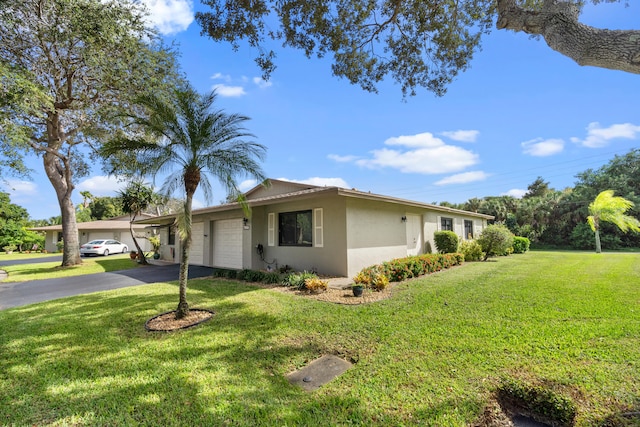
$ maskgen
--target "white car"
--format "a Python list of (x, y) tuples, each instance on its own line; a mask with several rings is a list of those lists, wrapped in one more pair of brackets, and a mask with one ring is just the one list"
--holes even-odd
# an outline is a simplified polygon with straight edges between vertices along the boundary
[(126, 253), (128, 249), (127, 245), (120, 242), (116, 240), (108, 239), (101, 239), (97, 240), (93, 240), (85, 244), (80, 247), (80, 252), (81, 256), (92, 255), (100, 255), (107, 256), (113, 253)]

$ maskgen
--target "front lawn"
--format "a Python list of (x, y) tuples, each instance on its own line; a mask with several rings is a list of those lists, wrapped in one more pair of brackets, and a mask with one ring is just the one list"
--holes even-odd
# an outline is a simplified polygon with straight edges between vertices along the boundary
[(129, 254), (125, 254), (111, 255), (107, 257), (82, 257), (83, 262), (81, 265), (66, 267), (61, 267), (61, 261), (27, 264), (19, 264), (0, 267), (8, 273), (8, 277), (4, 282), (20, 282), (53, 278), (58, 278), (124, 270), (135, 268), (139, 265), (135, 261), (131, 260)]
[(23, 253), (19, 252), (13, 252), (8, 254), (5, 252), (0, 252), (0, 261), (4, 261), (23, 260), (28, 259), (43, 258), (55, 256), (61, 256), (61, 253), (44, 253), (32, 252), (28, 253), (24, 252)]
[[(216, 310), (214, 318), (193, 329), (170, 333), (148, 333), (143, 329), (146, 319), (176, 307), (179, 292), (175, 283), (162, 283), (75, 297), (0, 312), (0, 425), (170, 425), (252, 426), (405, 425), (464, 426), (476, 424), (493, 398), (496, 388), (506, 381), (545, 385), (575, 403), (577, 426), (637, 425), (640, 421), (627, 413), (640, 411), (640, 260), (638, 254), (596, 254), (557, 252), (536, 252), (483, 263), (472, 263), (395, 286), (392, 298), (371, 305), (345, 306), (316, 301), (236, 282), (207, 279), (191, 280), (188, 296), (192, 306)], [(352, 369), (312, 394), (288, 384), (285, 375), (324, 354), (335, 354), (356, 363)]]

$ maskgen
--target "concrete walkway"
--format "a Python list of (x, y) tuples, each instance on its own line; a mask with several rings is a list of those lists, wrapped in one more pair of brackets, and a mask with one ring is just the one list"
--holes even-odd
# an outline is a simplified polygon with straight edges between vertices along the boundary
[(339, 277), (337, 278), (332, 278), (328, 279), (328, 287), (332, 289), (335, 289), (342, 290), (351, 288), (353, 281), (351, 278), (345, 277)]

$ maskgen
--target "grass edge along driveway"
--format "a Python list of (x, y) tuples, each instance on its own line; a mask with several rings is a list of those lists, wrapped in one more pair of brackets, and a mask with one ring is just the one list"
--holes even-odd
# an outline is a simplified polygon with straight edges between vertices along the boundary
[[(140, 266), (126, 254), (119, 254), (106, 257), (83, 257), (83, 264), (66, 267), (62, 267), (60, 261), (44, 262), (25, 264), (19, 264), (4, 266), (0, 266), (0, 270), (7, 272), (8, 277), (0, 283), (24, 282), (28, 281), (76, 276), (131, 269)], [(37, 254), (35, 254), (31, 257), (35, 258)]]
[[(576, 426), (598, 426), (622, 413), (640, 410), (640, 261), (639, 254), (596, 254), (561, 252), (536, 252), (483, 263), (471, 263), (396, 286), (392, 298), (372, 305), (346, 306), (324, 303), (240, 283), (208, 279), (190, 280), (188, 297), (192, 306), (216, 310), (214, 318), (194, 329), (171, 333), (146, 333), (142, 325), (151, 316), (175, 308), (178, 288), (174, 282), (123, 289), (0, 311), (0, 424), (14, 425), (385, 425), (465, 426), (475, 424), (491, 400), (496, 387), (504, 377), (551, 385), (565, 392), (577, 405)], [(285, 375), (323, 354), (337, 354), (356, 363), (352, 369), (312, 394), (287, 384)]]

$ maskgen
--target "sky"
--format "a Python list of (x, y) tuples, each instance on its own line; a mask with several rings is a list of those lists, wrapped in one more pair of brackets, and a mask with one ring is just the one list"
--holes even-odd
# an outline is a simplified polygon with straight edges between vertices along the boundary
[[(520, 198), (539, 175), (556, 190), (574, 186), (577, 173), (604, 165), (615, 156), (640, 146), (640, 75), (591, 67), (582, 67), (546, 46), (545, 42), (519, 33), (495, 30), (483, 40), (482, 50), (476, 53), (469, 69), (458, 76), (442, 98), (418, 88), (416, 96), (403, 98), (399, 85), (389, 79), (378, 85), (379, 93), (371, 93), (331, 75), (331, 59), (308, 59), (299, 51), (284, 48), (277, 50), (276, 69), (269, 81), (264, 81), (253, 59), (258, 52), (247, 47), (234, 52), (231, 47), (200, 35), (200, 28), (193, 18), (195, 11), (206, 10), (197, 0), (143, 0), (151, 10), (150, 21), (168, 42), (176, 42), (181, 53), (180, 66), (193, 86), (200, 92), (218, 91), (217, 108), (251, 117), (245, 126), (268, 151), (262, 166), (267, 177), (319, 185), (338, 186), (428, 203), (461, 203), (473, 197), (508, 195)], [(32, 219), (44, 219), (61, 214), (55, 195), (38, 158), (27, 159), (34, 172), (31, 181), (13, 179), (4, 187), (13, 202), (27, 209)], [(627, 7), (620, 3), (585, 7), (580, 20), (587, 25), (612, 29), (640, 29), (640, 5), (635, 2)], [(97, 163), (91, 176), (78, 180), (73, 201), (81, 203), (80, 191), (89, 191), (96, 196), (114, 196), (125, 184), (103, 174)], [(197, 191), (193, 208), (218, 204), (227, 196), (219, 185), (214, 185), (214, 199), (208, 201)], [(256, 186), (256, 182), (240, 180), (244, 191)]]

